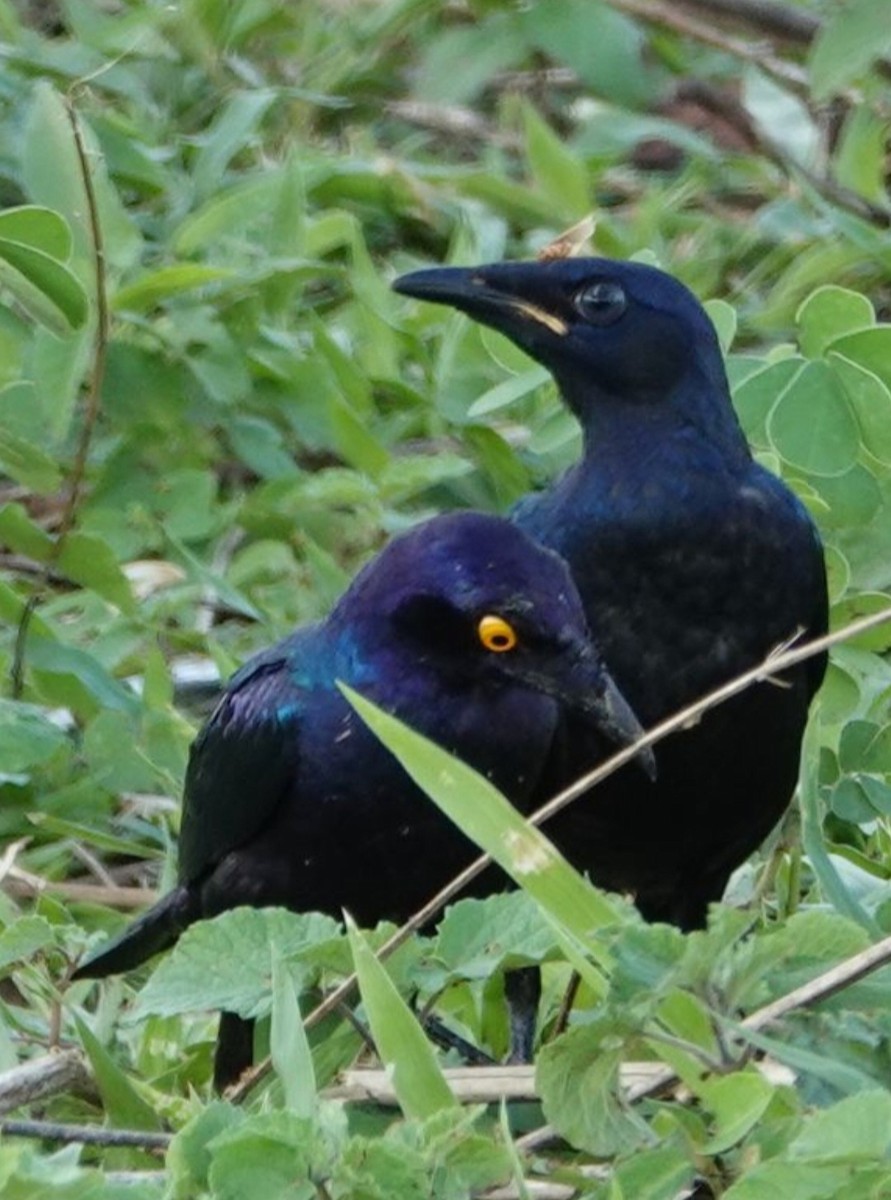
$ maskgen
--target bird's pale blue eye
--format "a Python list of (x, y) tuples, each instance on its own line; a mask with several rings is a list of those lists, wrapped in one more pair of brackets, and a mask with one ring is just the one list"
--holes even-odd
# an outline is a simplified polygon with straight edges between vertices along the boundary
[(627, 307), (627, 300), (625, 292), (621, 285), (612, 281), (600, 281), (583, 287), (575, 296), (575, 304), (578, 311), (590, 324), (601, 325), (609, 325), (620, 319)]

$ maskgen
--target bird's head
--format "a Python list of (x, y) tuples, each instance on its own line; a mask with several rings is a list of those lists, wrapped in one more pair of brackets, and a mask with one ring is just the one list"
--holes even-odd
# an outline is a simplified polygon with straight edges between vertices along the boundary
[(595, 398), (610, 397), (633, 403), (661, 403), (692, 373), (704, 374), (726, 391), (720, 351), (712, 324), (695, 296), (675, 278), (649, 265), (596, 258), (579, 258), (538, 262), (501, 263), (469, 268), (450, 267), (421, 270), (398, 278), (393, 285), (398, 293), (455, 307), (504, 334), (551, 371), (584, 422), (584, 402), (578, 402), (579, 385)]
[[(564, 561), (503, 518), (472, 512), (458, 512), (434, 518), (393, 540), (359, 575), (332, 615), (337, 628), (359, 630), (365, 654), (397, 661), (442, 679), (444, 687), (520, 688), (550, 697), (562, 707), (584, 716), (608, 741), (625, 746), (641, 735), (641, 726), (610, 676), (590, 638), (580, 598)], [(640, 755), (641, 764), (652, 774), (653, 758), (649, 750)]]

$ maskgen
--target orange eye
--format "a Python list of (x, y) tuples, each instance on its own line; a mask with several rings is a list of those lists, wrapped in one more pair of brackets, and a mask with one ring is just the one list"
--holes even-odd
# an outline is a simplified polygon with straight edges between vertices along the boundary
[(496, 653), (501, 653), (512, 650), (517, 644), (518, 638), (514, 628), (505, 620), (501, 617), (496, 615), (485, 615), (479, 622), (477, 630), (480, 641), (485, 648)]

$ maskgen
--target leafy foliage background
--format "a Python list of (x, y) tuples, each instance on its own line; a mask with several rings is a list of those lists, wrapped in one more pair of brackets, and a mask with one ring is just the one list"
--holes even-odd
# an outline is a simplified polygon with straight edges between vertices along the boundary
[[(315, 1098), (361, 1045), (354, 1028), (334, 1015), (295, 1040), (287, 1016), (354, 965), (347, 935), (325, 918), (239, 912), (191, 932), (133, 1001), (142, 978), (65, 987), (66, 970), (84, 948), (172, 879), (179, 792), (188, 744), (215, 684), (255, 649), (325, 611), (355, 570), (393, 532), (440, 509), (468, 505), (500, 510), (574, 460), (579, 434), (543, 372), (506, 341), (441, 308), (410, 304), (389, 293), (388, 279), (418, 264), (530, 256), (567, 225), (595, 211), (597, 252), (655, 260), (708, 299), (726, 349), (736, 405), (755, 450), (809, 503), (828, 545), (834, 625), (886, 606), (891, 575), (891, 350), (887, 162), (891, 30), (876, 0), (795, 4), (799, 36), (716, 17), (717, 5), (550, 0), (546, 3), (310, 0), (302, 3), (0, 2), (0, 611), (0, 663), (9, 685), (0, 704), (0, 974), (0, 1075), (56, 1046), (80, 1049), (90, 1077), (15, 1115), (178, 1133), (164, 1164), (140, 1149), (84, 1150), (3, 1137), (0, 1182), (9, 1196), (467, 1196), (534, 1172), (588, 1197), (760, 1196), (869, 1196), (889, 1187), (889, 981), (882, 972), (760, 1037), (790, 1074), (767, 1078), (742, 1060), (738, 1018), (891, 930), (887, 628), (838, 648), (807, 739), (800, 805), (759, 861), (740, 871), (708, 934), (643, 927), (623, 904), (599, 909), (599, 944), (578, 947), (523, 894), (452, 908), (435, 939), (413, 939), (387, 965), (402, 994), (416, 990), (455, 1026), (496, 1056), (504, 1050), (503, 967), (545, 961), (544, 1033), (555, 1023), (570, 964), (588, 963), (572, 1028), (542, 1051), (538, 1078), (546, 1115), (575, 1150), (537, 1159), (512, 1144), (522, 1116), (440, 1105), (435, 1061), (403, 1119)], [(211, 962), (217, 998), (268, 1018), (277, 1080), (244, 1108), (207, 1099), (212, 1022), (205, 1013)], [(619, 1060), (645, 1056), (670, 1062), (695, 1098), (622, 1103), (614, 1090)], [(98, 356), (94, 242), (75, 125), (96, 194), (110, 322)], [(362, 992), (373, 1028), (390, 1019), (407, 1046), (412, 1022), (368, 966)]]

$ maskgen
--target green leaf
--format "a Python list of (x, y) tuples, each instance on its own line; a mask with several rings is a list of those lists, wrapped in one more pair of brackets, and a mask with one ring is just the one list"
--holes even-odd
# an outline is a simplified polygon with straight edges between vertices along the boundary
[(126, 857), (149, 857), (156, 853), (135, 839), (122, 837), (109, 832), (107, 828), (96, 828), (84, 823), (43, 812), (34, 812), (28, 816), (31, 823), (47, 833), (59, 838), (73, 838), (91, 848)]
[[(748, 439), (760, 447), (767, 447), (767, 420), (778, 397), (797, 375), (803, 365), (803, 360), (795, 358), (773, 363), (763, 362), (753, 370), (748, 370), (745, 376), (733, 390), (733, 402), (744, 431)], [(739, 364), (740, 360), (734, 356), (729, 365)]]
[(243, 461), (262, 478), (269, 479), (297, 478), (300, 474), (292, 456), (284, 446), (281, 432), (270, 422), (255, 417), (237, 416), (230, 422), (228, 431), (234, 450)]
[(824, 285), (811, 293), (798, 310), (795, 318), (799, 328), (799, 339), (803, 353), (810, 358), (819, 358), (833, 341), (846, 334), (875, 324), (875, 314), (870, 300), (861, 294), (835, 285)]
[(173, 1200), (189, 1200), (206, 1189), (208, 1172), (212, 1159), (211, 1145), (217, 1137), (242, 1125), (248, 1118), (244, 1110), (220, 1100), (215, 1100), (200, 1109), (174, 1136), (166, 1157), (166, 1165), (171, 1177)]
[(230, 1011), (247, 1018), (265, 1015), (271, 1010), (273, 958), (279, 956), (300, 985), (312, 978), (313, 970), (299, 964), (300, 955), (312, 947), (343, 936), (336, 920), (318, 913), (296, 914), (280, 908), (253, 909), (243, 906), (191, 926), (161, 963), (139, 995), (133, 1019), (149, 1013), (168, 1015), (208, 1008)]
[(816, 121), (804, 100), (761, 71), (754, 64), (743, 69), (742, 99), (746, 109), (758, 128), (795, 163), (814, 167), (821, 147), (821, 133)]
[(891, 31), (884, 6), (872, 0), (849, 0), (846, 4), (828, 16), (811, 45), (809, 57), (809, 72), (814, 99), (818, 101), (826, 100), (833, 94), (861, 76), (873, 62), (891, 48)]
[(831, 367), (824, 362), (808, 362), (784, 389), (777, 399), (768, 419), (767, 428), (772, 446), (785, 462), (814, 475), (841, 475), (854, 465), (860, 447), (859, 430), (845, 392)]
[[(891, 606), (891, 598), (888, 594), (863, 591), (855, 595), (846, 597), (836, 604), (833, 614), (833, 625), (837, 622), (839, 626), (855, 621), (861, 617), (871, 615), (887, 609)], [(885, 622), (848, 640), (847, 646), (851, 648), (871, 650), (884, 654), (891, 648), (891, 624)]]
[(518, 10), (521, 26), (532, 44), (559, 63), (572, 67), (598, 98), (604, 98), (633, 109), (647, 107), (652, 88), (643, 32), (639, 24), (605, 4), (589, 0), (550, 0), (544, 5), (530, 5)]
[(4, 971), (12, 965), (26, 961), (39, 951), (56, 944), (56, 933), (54, 927), (42, 917), (34, 916), (20, 916), (0, 934), (0, 971)]
[(885, 153), (887, 141), (887, 123), (885, 117), (866, 104), (850, 106), (843, 121), (834, 157), (835, 176), (840, 184), (859, 194), (878, 207), (887, 206), (888, 195), (885, 179)]
[(226, 167), (234, 156), (244, 149), (252, 134), (277, 97), (277, 92), (271, 89), (254, 88), (249, 91), (235, 92), (226, 98), (212, 124), (206, 131), (195, 159), (191, 176), (196, 195), (203, 198), (217, 190)]
[(532, 175), (538, 188), (548, 199), (553, 208), (555, 221), (561, 224), (578, 220), (587, 214), (592, 204), (587, 173), (581, 161), (577, 159), (531, 105), (527, 104), (523, 109), (524, 132), (527, 158)]
[(417, 1020), (403, 1000), (382, 963), (378, 960), (353, 921), (346, 915), (346, 923), (362, 1000), (381, 1061), (391, 1074), (393, 1085), (401, 1107), (406, 1116), (423, 1119), (444, 1108), (454, 1106), (456, 1102), (438, 1064), (433, 1050)]
[(85, 326), (80, 332), (64, 337), (56, 337), (47, 329), (38, 329), (34, 341), (33, 378), (41, 411), (46, 414), (49, 436), (60, 443), (69, 432), (73, 419), (77, 401), (91, 353), (90, 327)]
[(441, 29), (437, 36), (429, 41), (417, 70), (418, 98), (439, 103), (460, 103), (470, 101), (497, 71), (508, 69), (522, 58), (526, 47), (508, 12), (494, 12), (478, 24)]
[[(345, 1200), (426, 1200), (436, 1195), (439, 1189), (434, 1186), (422, 1148), (403, 1138), (397, 1141), (377, 1136), (350, 1138), (335, 1169), (335, 1194)], [(445, 1164), (439, 1160), (437, 1174), (442, 1179), (447, 1179), (448, 1194), (463, 1198), (473, 1194), (457, 1183)]]
[(873, 327), (842, 334), (831, 342), (829, 348), (833, 351), (879, 377), (886, 387), (891, 389), (891, 325), (882, 324)]
[(551, 375), (547, 368), (537, 365), (503, 380), (482, 394), (467, 410), (467, 418), (471, 421), (500, 410), (513, 404), (518, 400), (527, 396), (541, 386), (550, 383)]
[(842, 731), (838, 747), (839, 764), (844, 771), (883, 774), (891, 774), (891, 726), (878, 725), (871, 721), (861, 720), (852, 720), (847, 723)]
[(443, 986), (449, 978), (484, 979), (499, 969), (529, 965), (545, 961), (559, 955), (552, 926), (543, 918), (537, 906), (525, 892), (517, 891), (492, 895), (484, 900), (470, 899), (462, 900), (448, 908), (439, 926), (434, 951), (435, 959), (446, 968), (437, 986)]
[(755, 1166), (725, 1192), (722, 1200), (841, 1200), (841, 1196), (850, 1196), (850, 1173), (846, 1167), (823, 1167), (807, 1164), (770, 1161)]
[(191, 263), (181, 263), (160, 268), (142, 276), (131, 283), (118, 289), (113, 296), (113, 306), (116, 311), (146, 311), (175, 296), (204, 287), (209, 284), (232, 278), (237, 274), (232, 268), (215, 267)]
[(66, 261), (72, 252), (72, 237), (69, 225), (60, 214), (51, 209), (35, 205), (26, 205), (6, 209), (0, 212), (0, 238), (30, 246), (59, 261)]
[(58, 560), (59, 569), (80, 585), (88, 588), (127, 614), (135, 613), (136, 605), (130, 585), (109, 545), (98, 536), (74, 531), (67, 536)]
[(860, 781), (847, 777), (840, 780), (833, 789), (830, 804), (833, 814), (853, 824), (865, 824), (876, 819), (876, 810), (870, 802), (867, 794)]
[(722, 351), (726, 355), (729, 351), (735, 338), (738, 324), (737, 311), (725, 301), (713, 299), (706, 302), (704, 306), (717, 332)]
[(138, 734), (138, 726), (132, 715), (119, 710), (105, 709), (97, 714), (89, 723), (84, 733), (81, 748), (86, 761), (95, 764), (106, 787), (113, 791), (149, 792), (158, 787), (158, 778), (152, 765), (146, 759), (141, 738), (135, 746), (134, 741)]
[(819, 520), (824, 532), (832, 528), (846, 531), (867, 526), (882, 508), (883, 499), (881, 490), (875, 476), (867, 467), (857, 462), (850, 470), (839, 476), (812, 477), (813, 494), (828, 505), (828, 511), (819, 513)]
[[(311, 1178), (314, 1152), (321, 1160), (318, 1165), (321, 1179), (326, 1176), (331, 1167), (318, 1152), (319, 1133), (312, 1122), (287, 1111), (253, 1114), (244, 1122), (232, 1125), (218, 1134), (210, 1144), (211, 1159), (207, 1172), (208, 1192), (216, 1200), (315, 1200), (319, 1192)], [(192, 1200), (193, 1193), (188, 1193), (188, 1200)]]
[(624, 1056), (623, 1029), (614, 1022), (604, 1018), (571, 1030), (543, 1047), (536, 1062), (536, 1086), (541, 1098), (545, 1117), (572, 1146), (599, 1156), (627, 1153), (649, 1141), (651, 1136), (642, 1118), (624, 1106), (619, 1094), (619, 1068)]
[(689, 1192), (696, 1173), (695, 1167), (685, 1150), (679, 1144), (651, 1150), (636, 1150), (629, 1160), (617, 1162), (614, 1169), (614, 1179), (620, 1189), (614, 1196), (610, 1194), (609, 1200), (676, 1200)]
[(87, 295), (76, 275), (66, 266), (39, 249), (0, 236), (0, 284), (7, 288), (30, 314), (53, 332), (61, 335), (85, 325), (89, 310)]
[(28, 771), (46, 761), (69, 740), (64, 731), (47, 719), (42, 710), (35, 706), (21, 702), (0, 698), (0, 774), (15, 774)]
[(409, 454), (396, 456), (389, 462), (381, 473), (378, 483), (381, 496), (389, 504), (401, 504), (440, 484), (464, 477), (472, 471), (473, 467), (469, 461), (461, 456), (440, 451), (436, 454), (415, 455)]
[(891, 390), (875, 373), (838, 353), (829, 354), (829, 361), (843, 387), (857, 420), (864, 447), (883, 464), (891, 465)]
[(569, 410), (561, 406), (543, 421), (530, 439), (528, 448), (532, 453), (544, 456), (561, 452), (570, 454), (570, 462), (578, 458), (582, 447), (582, 437), (578, 418)]
[(178, 256), (186, 257), (208, 248), (221, 239), (238, 234), (257, 222), (261, 214), (268, 212), (276, 200), (282, 184), (282, 169), (264, 171), (256, 177), (241, 181), (228, 190), (216, 193), (203, 205), (183, 221), (171, 239), (171, 247)]
[(822, 826), (822, 810), (818, 772), (819, 756), (817, 722), (810, 722), (806, 728), (802, 746), (799, 786), (801, 795), (802, 843), (823, 892), (839, 913), (858, 923), (874, 937), (879, 937), (879, 931), (873, 918), (867, 913), (848, 888), (835, 866), (825, 844)]
[(160, 1114), (138, 1092), (113, 1058), (81, 1018), (75, 1015), (75, 1022), (81, 1042), (89, 1059), (93, 1075), (100, 1093), (105, 1111), (112, 1125), (121, 1128), (156, 1130), (161, 1127)]
[(891, 1095), (885, 1089), (875, 1089), (845, 1098), (829, 1108), (811, 1115), (798, 1135), (794, 1138), (789, 1147), (790, 1158), (811, 1162), (836, 1163), (855, 1163), (862, 1160), (886, 1158), (891, 1146)]
[(714, 1121), (714, 1128), (708, 1144), (701, 1148), (702, 1153), (713, 1155), (723, 1154), (747, 1135), (761, 1118), (774, 1097), (775, 1088), (757, 1069), (751, 1068), (726, 1076), (704, 1081), (698, 1093), (699, 1099), (711, 1113)]
[(666, 924), (640, 924), (624, 928), (612, 947), (615, 964), (610, 981), (611, 995), (618, 1004), (626, 1004), (645, 996), (655, 998), (673, 983), (680, 962), (684, 954), (686, 941), (680, 931)]
[(0, 427), (0, 464), (8, 475), (31, 490), (43, 493), (51, 493), (58, 489), (61, 483), (61, 475), (56, 460), (48, 455), (39, 447), (17, 435), (7, 428)]
[(286, 1106), (299, 1116), (310, 1118), (314, 1115), (317, 1105), (316, 1085), (311, 1051), (305, 1030), (293, 978), (277, 952), (272, 955), (272, 998), (270, 1044), (270, 1053), (274, 1069), (282, 1083)]
[(42, 562), (47, 560), (52, 548), (52, 540), (42, 528), (30, 519), (22, 505), (15, 503), (8, 503), (0, 506), (0, 541), (16, 552), (27, 555)]
[(260, 613), (252, 603), (223, 577), (205, 564), (188, 548), (183, 540), (176, 535), (169, 522), (164, 523), (164, 534), (172, 552), (171, 557), (177, 557), (182, 561), (193, 577), (212, 590), (218, 597), (235, 611), (257, 621), (260, 617)]

